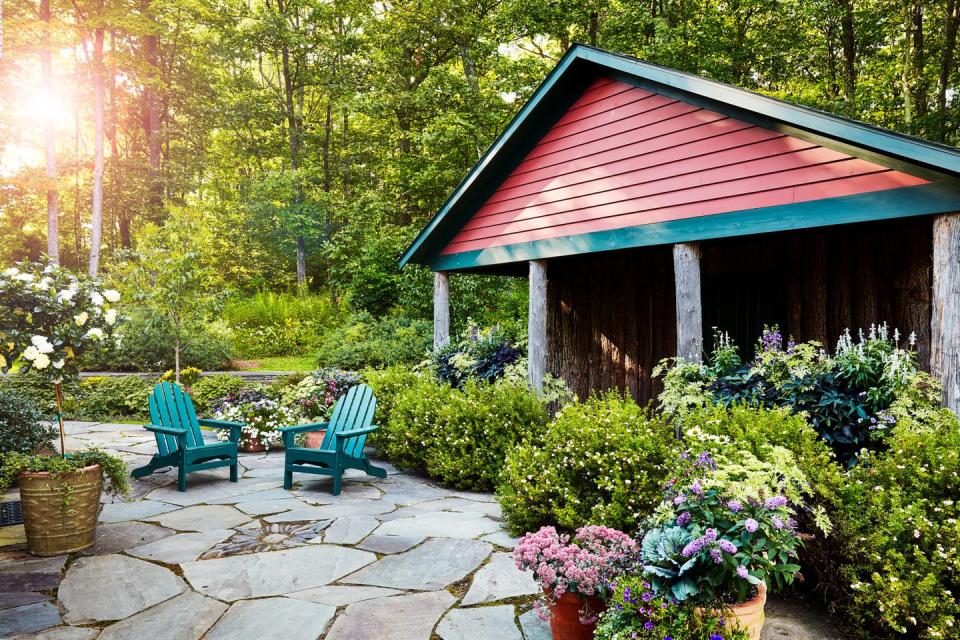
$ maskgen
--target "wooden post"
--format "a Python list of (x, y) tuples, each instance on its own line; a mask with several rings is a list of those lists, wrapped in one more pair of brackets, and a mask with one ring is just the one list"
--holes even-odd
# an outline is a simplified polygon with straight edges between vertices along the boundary
[(439, 271), (434, 273), (434, 349), (439, 349), (449, 344), (450, 340), (449, 282), (448, 272)]
[(699, 243), (680, 243), (673, 246), (676, 296), (677, 346), (677, 356), (689, 362), (702, 362), (702, 319), (701, 296), (700, 255)]
[(528, 376), (531, 389), (538, 392), (542, 391), (546, 368), (546, 332), (547, 310), (547, 272), (546, 261), (540, 260), (529, 261), (529, 295), (528, 318)]
[(933, 224), (933, 288), (932, 297), (930, 369), (932, 374), (940, 379), (944, 388), (943, 405), (955, 411), (960, 410), (960, 212), (935, 217)]

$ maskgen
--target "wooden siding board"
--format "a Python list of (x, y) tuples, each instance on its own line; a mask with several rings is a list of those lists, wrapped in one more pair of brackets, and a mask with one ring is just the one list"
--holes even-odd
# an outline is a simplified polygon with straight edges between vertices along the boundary
[(921, 185), (927, 181), (814, 143), (749, 124), (710, 110), (619, 81), (596, 81), (582, 94), (442, 250), (441, 256), (738, 211), (759, 209)]

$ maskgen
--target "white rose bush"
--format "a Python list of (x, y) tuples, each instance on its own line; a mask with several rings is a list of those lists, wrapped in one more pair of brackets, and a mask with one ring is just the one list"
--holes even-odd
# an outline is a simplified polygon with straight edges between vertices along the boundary
[(76, 275), (70, 271), (51, 262), (22, 262), (0, 271), (0, 372), (7, 373), (14, 369), (21, 373), (36, 372), (51, 382), (57, 397), (58, 415), (62, 410), (61, 382), (67, 377), (79, 374), (79, 357), (89, 348), (113, 344), (115, 330), (121, 318), (114, 305), (121, 299), (117, 290), (103, 288), (99, 281)]

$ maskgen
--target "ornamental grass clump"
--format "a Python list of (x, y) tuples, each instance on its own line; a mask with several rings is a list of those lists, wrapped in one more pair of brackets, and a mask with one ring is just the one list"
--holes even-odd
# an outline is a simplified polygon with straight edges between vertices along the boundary
[(794, 512), (785, 496), (773, 495), (763, 500), (734, 498), (715, 488), (704, 488), (710, 476), (718, 467), (708, 452), (693, 458), (685, 453), (685, 460), (692, 460), (686, 472), (670, 481), (665, 496), (666, 509), (658, 510), (659, 524), (644, 533), (640, 556), (643, 571), (658, 595), (671, 598), (677, 602), (711, 606), (737, 604), (750, 599), (756, 586), (764, 583), (773, 588), (781, 588), (792, 583), (800, 567), (795, 561), (801, 542), (794, 518)]
[[(536, 580), (543, 590), (548, 604), (554, 602), (567, 593), (579, 595), (584, 599), (580, 612), (581, 623), (595, 622), (598, 612), (591, 607), (591, 598), (605, 599), (610, 593), (611, 584), (632, 565), (637, 549), (636, 542), (623, 532), (603, 526), (587, 525), (576, 530), (574, 536), (558, 533), (554, 527), (542, 527), (538, 531), (526, 534), (520, 541), (514, 551), (514, 560), (518, 569), (532, 571)], [(547, 618), (542, 608), (538, 608), (542, 618)]]

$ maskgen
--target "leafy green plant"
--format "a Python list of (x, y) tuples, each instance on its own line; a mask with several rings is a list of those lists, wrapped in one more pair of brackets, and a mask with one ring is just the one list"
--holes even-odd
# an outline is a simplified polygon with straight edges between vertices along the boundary
[[(126, 466), (122, 459), (98, 449), (91, 449), (73, 453), (64, 458), (58, 455), (31, 455), (15, 452), (7, 453), (0, 458), (0, 493), (6, 492), (22, 472), (48, 472), (55, 478), (66, 479), (78, 470), (99, 463), (106, 481), (105, 490), (114, 495), (124, 495), (130, 490)], [(70, 499), (68, 494), (65, 499)]]
[(377, 319), (365, 312), (354, 313), (343, 325), (332, 328), (324, 335), (317, 361), (319, 367), (336, 367), (348, 370), (357, 370), (367, 367), (376, 367), (394, 364), (413, 364), (423, 360), (429, 351), (432, 339), (432, 325), (428, 322), (399, 315), (390, 315)]
[(451, 403), (456, 391), (447, 385), (434, 380), (432, 376), (418, 376), (411, 385), (394, 397), (388, 416), (388, 422), (381, 426), (378, 439), (389, 459), (396, 465), (421, 472), (426, 471), (428, 453), (436, 445), (448, 414), (446, 409)]
[(835, 518), (841, 543), (841, 568), (833, 592), (846, 595), (834, 603), (857, 630), (850, 633), (861, 638), (913, 637), (928, 640), (956, 637), (960, 616), (960, 456), (960, 422), (952, 412), (943, 408), (932, 422), (903, 421), (892, 430), (886, 451), (869, 453), (849, 474), (849, 481), (842, 486), (840, 503)]
[(228, 374), (217, 374), (200, 377), (190, 388), (190, 395), (198, 414), (204, 415), (210, 412), (217, 401), (231, 394), (254, 386), (242, 378)]
[(571, 531), (586, 522), (602, 524), (630, 532), (636, 532), (641, 522), (660, 501), (662, 483), (679, 449), (670, 424), (664, 419), (613, 392), (563, 407), (548, 426), (542, 438), (529, 440), (512, 450), (507, 456), (497, 494), (512, 532), (532, 531), (545, 524), (554, 524)]
[[(186, 367), (180, 371), (180, 383), (186, 387), (191, 387), (201, 378), (202, 370), (195, 367)], [(160, 377), (158, 381), (162, 381), (171, 382), (175, 381), (176, 375), (175, 371), (171, 369), (164, 372)]]
[(145, 421), (149, 418), (148, 399), (152, 385), (138, 376), (100, 376), (83, 379), (80, 383), (76, 393), (73, 397), (68, 397), (68, 409), (71, 415), (81, 420), (104, 420), (122, 418), (132, 418)]
[(435, 433), (435, 439), (426, 456), (426, 472), (432, 477), (457, 488), (487, 491), (492, 490), (497, 484), (506, 456), (521, 442), (539, 440), (549, 419), (543, 402), (524, 387), (507, 384), (491, 384), (481, 381), (470, 381), (461, 390), (450, 395), (448, 404), (442, 409)]
[(0, 388), (0, 435), (0, 456), (10, 452), (29, 454), (36, 453), (42, 449), (51, 449), (53, 440), (58, 432), (43, 421), (44, 416), (38, 407), (29, 400), (11, 391)]
[(473, 379), (491, 382), (503, 376), (507, 367), (525, 356), (525, 344), (515, 342), (497, 327), (482, 329), (471, 325), (460, 339), (434, 352), (431, 359), (431, 365), (438, 379), (458, 389), (469, 380)]

